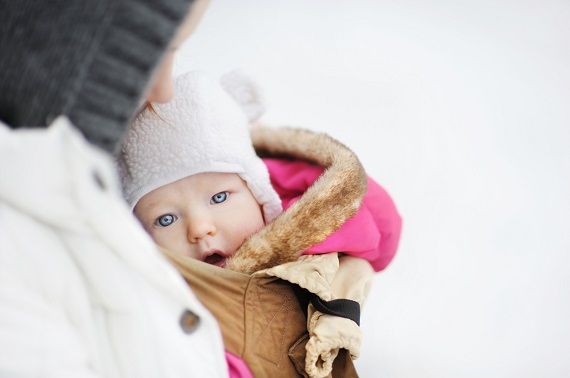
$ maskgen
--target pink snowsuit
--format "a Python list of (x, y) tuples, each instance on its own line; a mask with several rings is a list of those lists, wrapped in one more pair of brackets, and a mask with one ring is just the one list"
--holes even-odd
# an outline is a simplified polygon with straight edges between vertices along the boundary
[[(402, 220), (393, 201), (387, 192), (369, 176), (367, 191), (361, 207), (355, 216), (346, 222), (337, 232), (330, 236), (323, 242), (308, 249), (304, 254), (318, 254), (330, 252), (340, 252), (368, 260), (376, 272), (383, 270), (392, 260), (397, 250), (402, 226)], [(268, 168), (272, 185), (281, 198), (284, 210), (288, 208), (301, 197), (306, 190), (312, 185), (323, 172), (323, 168), (298, 160), (294, 161), (278, 159), (263, 159)]]

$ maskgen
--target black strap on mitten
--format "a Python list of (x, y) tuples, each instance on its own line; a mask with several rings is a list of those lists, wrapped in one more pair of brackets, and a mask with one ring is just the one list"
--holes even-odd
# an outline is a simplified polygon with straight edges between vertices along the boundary
[(310, 302), (315, 308), (317, 310), (325, 314), (337, 316), (353, 320), (358, 325), (360, 325), (360, 306), (358, 302), (347, 299), (339, 299), (328, 301), (322, 300), (320, 297), (297, 285), (293, 284), (292, 286), (301, 307), (306, 317), (307, 315), (307, 307)]
[(310, 298), (313, 294), (307, 290), (295, 284), (291, 285), (298, 300), (300, 306), (306, 318), (308, 315), (308, 306), (310, 302)]
[(358, 326), (360, 319), (360, 306), (358, 302), (348, 299), (337, 299), (329, 301), (324, 301), (318, 296), (313, 294), (311, 297), (311, 303), (315, 308), (317, 310), (325, 314), (337, 316), (349, 319), (354, 321)]

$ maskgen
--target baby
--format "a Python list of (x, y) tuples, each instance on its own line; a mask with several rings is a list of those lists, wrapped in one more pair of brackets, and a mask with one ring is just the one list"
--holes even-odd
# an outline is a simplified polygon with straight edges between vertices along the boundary
[[(177, 96), (174, 101), (159, 107), (159, 114), (147, 109), (136, 119), (127, 135), (121, 154), (124, 190), (127, 200), (146, 230), (159, 245), (171, 251), (225, 268), (226, 259), (234, 254), (247, 238), (273, 219), (282, 211), (281, 200), (271, 185), (267, 168), (255, 153), (249, 135), (249, 121), (240, 105), (217, 83), (203, 73), (193, 72), (177, 79)], [(229, 75), (227, 82), (232, 82)], [(160, 118), (167, 114), (167, 119)]]
[[(359, 312), (369, 288), (372, 272), (384, 269), (396, 253), (400, 234), (401, 220), (389, 195), (365, 174), (357, 158), (347, 148), (325, 135), (302, 130), (261, 128), (253, 130), (250, 138), (250, 126), (263, 112), (255, 85), (241, 75), (227, 75), (219, 82), (200, 72), (191, 72), (176, 78), (176, 97), (170, 103), (147, 108), (135, 120), (128, 131), (118, 158), (125, 197), (146, 230), (177, 266), (199, 297), (219, 321), (230, 360), (236, 355), (244, 360), (256, 376), (288, 377), (297, 374), (320, 378), (329, 375), (347, 377), (356, 375), (351, 359), (358, 356), (360, 343)], [(260, 159), (253, 144), (269, 158)], [(247, 369), (234, 376), (248, 377)], [(246, 275), (217, 267), (228, 267)], [(283, 356), (293, 362), (284, 365)]]

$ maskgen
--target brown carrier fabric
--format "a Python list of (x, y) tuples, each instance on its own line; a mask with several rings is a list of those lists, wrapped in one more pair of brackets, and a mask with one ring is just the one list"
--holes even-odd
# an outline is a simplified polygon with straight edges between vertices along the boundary
[[(197, 260), (182, 256), (163, 250), (187, 281), (198, 298), (218, 320), (222, 333), (226, 350), (244, 360), (255, 377), (287, 378), (292, 377), (307, 377), (305, 370), (305, 345), (309, 337), (306, 326), (306, 317), (290, 282), (266, 275), (263, 271), (248, 275), (210, 265)], [(332, 378), (358, 377), (348, 352), (343, 349), (334, 361)]]

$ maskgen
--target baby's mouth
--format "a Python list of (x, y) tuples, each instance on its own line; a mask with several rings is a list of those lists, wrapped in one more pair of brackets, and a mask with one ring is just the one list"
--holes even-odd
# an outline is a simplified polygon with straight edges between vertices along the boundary
[(204, 262), (220, 267), (224, 268), (225, 266), (226, 261), (226, 257), (218, 253), (213, 253), (205, 258)]

